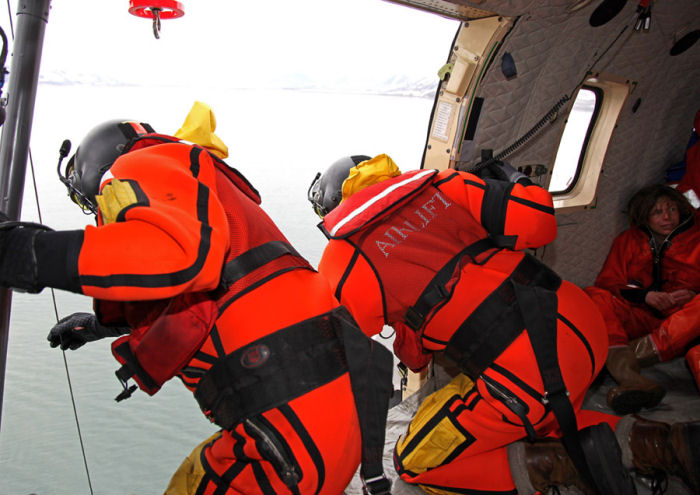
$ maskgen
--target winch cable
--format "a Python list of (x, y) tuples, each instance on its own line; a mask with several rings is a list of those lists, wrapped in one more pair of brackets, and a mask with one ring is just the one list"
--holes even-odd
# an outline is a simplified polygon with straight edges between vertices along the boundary
[[(88, 483), (91, 495), (94, 493), (93, 490), (82, 436), (73, 389), (66, 355), (66, 351), (62, 349), (62, 353), (67, 382), (75, 420), (77, 431), (79, 441)], [(36, 205), (40, 224), (43, 224), (41, 209), (40, 205), (33, 161), (31, 150), (30, 148), (28, 154)], [(59, 322), (59, 314), (57, 306), (57, 302), (54, 289), (50, 288), (53, 306), (56, 322)]]
[[(83, 461), (85, 469), (90, 492), (91, 495), (94, 495), (82, 436), (72, 384), (65, 350), (62, 350), (64, 366), (75, 420)], [(42, 216), (39, 198), (31, 147), (28, 151), (29, 162), (38, 216), (40, 224), (43, 224)], [(15, 35), (11, 12), (10, 0), (7, 0), (7, 9), (11, 33), (11, 37), (14, 42)], [(60, 320), (54, 288), (50, 288), (53, 306), (56, 322)]]

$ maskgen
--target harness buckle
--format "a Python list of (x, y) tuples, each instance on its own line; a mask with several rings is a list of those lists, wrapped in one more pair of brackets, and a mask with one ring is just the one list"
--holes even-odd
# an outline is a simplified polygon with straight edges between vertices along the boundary
[(424, 323), (425, 317), (417, 311), (414, 307), (410, 306), (407, 310), (405, 314), (404, 319), (407, 325), (415, 331), (418, 331), (419, 329)]
[(382, 475), (372, 478), (366, 480), (361, 476), (362, 483), (363, 487), (363, 495), (391, 495), (391, 481), (387, 479), (384, 473), (380, 474)]
[(115, 397), (115, 402), (120, 402), (123, 400), (130, 398), (134, 391), (138, 388), (137, 385), (129, 385), (127, 381), (122, 381), (123, 390)]
[(549, 405), (550, 401), (549, 397), (551, 396), (558, 395), (563, 393), (566, 397), (570, 397), (570, 393), (568, 390), (564, 389), (563, 390), (550, 393), (551, 392), (545, 392), (545, 393), (541, 401), (545, 406)]

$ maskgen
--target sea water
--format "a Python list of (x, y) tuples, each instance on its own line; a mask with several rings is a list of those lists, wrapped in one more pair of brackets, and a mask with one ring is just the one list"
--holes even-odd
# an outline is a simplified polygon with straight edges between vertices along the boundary
[[(432, 104), (431, 98), (282, 90), (244, 90), (215, 88), (133, 87), (39, 84), (21, 219), (42, 222), (55, 229), (81, 229), (95, 221), (71, 203), (55, 174), (59, 147), (64, 139), (70, 138), (74, 149), (91, 126), (112, 118), (136, 119), (151, 123), (158, 132), (172, 134), (179, 128), (195, 99), (209, 104), (216, 114), (217, 133), (230, 148), (227, 162), (243, 173), (261, 193), (263, 207), (297, 248), (316, 267), (325, 243), (305, 194), (315, 174), (340, 157), (351, 154), (390, 154), (402, 170), (419, 168)], [(114, 398), (122, 390), (113, 372), (119, 367), (110, 352), (108, 338), (65, 353), (49, 347), (46, 336), (56, 319), (78, 311), (91, 311), (91, 300), (83, 296), (46, 289), (37, 295), (13, 294), (0, 438), (0, 495), (55, 494), (109, 494), (161, 494), (173, 472), (197, 444), (217, 430), (202, 415), (195, 401), (178, 380), (170, 380), (153, 398), (138, 390), (129, 400), (117, 403)], [(74, 399), (78, 422), (72, 412)]]

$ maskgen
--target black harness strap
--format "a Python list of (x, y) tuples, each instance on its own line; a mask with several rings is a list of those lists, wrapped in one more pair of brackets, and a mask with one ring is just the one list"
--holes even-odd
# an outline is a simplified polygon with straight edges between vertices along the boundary
[(445, 354), (457, 363), (465, 374), (475, 381), (493, 362), (522, 332), (525, 327), (512, 281), (528, 286), (537, 286), (556, 291), (561, 283), (561, 279), (549, 268), (531, 255), (526, 254), (509, 277), (478, 306), (460, 326), (446, 345)]
[(465, 256), (469, 256), (474, 262), (476, 257), (487, 250), (496, 247), (489, 237), (477, 241), (464, 248), (446, 263), (434, 276), (425, 288), (414, 304), (407, 309), (404, 319), (408, 326), (417, 331), (424, 323), (426, 318), (436, 306), (447, 299), (449, 295), (447, 284), (452, 277), (460, 261)]
[(362, 479), (366, 490), (373, 495), (389, 494), (390, 482), (383, 474), (382, 460), (385, 436), (386, 419), (392, 387), (393, 356), (389, 350), (365, 336), (344, 307), (339, 307), (330, 312), (298, 323), (257, 340), (217, 361), (200, 381), (194, 395), (205, 415), (222, 428), (229, 430), (243, 420), (272, 408), (280, 406), (331, 381), (349, 371), (362, 437)]
[(350, 373), (351, 385), (358, 415), (362, 441), (362, 461), (360, 471), (364, 492), (374, 495), (390, 494), (391, 483), (384, 474), (382, 461), (385, 442), (386, 420), (393, 387), (392, 383), (393, 371), (393, 355), (387, 348), (367, 337), (357, 326), (345, 308), (341, 307), (336, 313), (336, 319), (340, 324), (340, 335), (344, 348)]
[[(522, 419), (528, 413), (518, 408), (512, 397), (495, 387), (482, 374), (505, 349), (526, 329), (531, 342), (545, 390), (544, 405), (551, 409), (563, 434), (562, 442), (580, 474), (588, 481), (593, 480), (581, 445), (575, 413), (559, 367), (557, 348), (557, 324), (558, 304), (556, 292), (561, 284), (561, 278), (554, 272), (534, 257), (526, 254), (511, 275), (493, 292), (486, 298), (458, 329), (448, 343), (445, 353), (459, 364), (464, 373), (474, 380), (481, 376), (491, 391)], [(535, 432), (529, 421), (523, 420), (528, 436), (532, 437)]]
[(222, 272), (219, 290), (226, 290), (242, 278), (271, 261), (287, 254), (301, 258), (303, 257), (289, 244), (283, 241), (270, 241), (266, 243), (250, 249), (239, 255), (224, 265)]
[(581, 476), (594, 486), (596, 485), (590, 472), (580, 440), (575, 413), (559, 367), (557, 351), (557, 296), (555, 291), (535, 286), (529, 287), (514, 281), (513, 284), (523, 318), (538, 365), (545, 390), (544, 404), (551, 407), (562, 433), (562, 442)]
[(229, 430), (246, 418), (283, 404), (333, 380), (348, 370), (341, 344), (331, 323), (329, 313), (296, 324), (277, 331), (233, 352), (215, 363), (200, 381), (194, 395), (205, 415), (222, 428)]

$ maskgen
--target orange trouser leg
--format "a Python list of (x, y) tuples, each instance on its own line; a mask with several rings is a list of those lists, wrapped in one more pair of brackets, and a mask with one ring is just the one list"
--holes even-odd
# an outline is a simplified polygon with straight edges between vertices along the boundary
[(647, 309), (641, 305), (633, 304), (622, 298), (616, 296), (607, 290), (596, 287), (587, 287), (585, 291), (597, 307), (603, 318), (608, 333), (610, 346), (617, 346), (629, 344), (629, 340), (644, 336), (659, 326), (662, 320), (657, 318)]
[(651, 336), (659, 353), (661, 360), (664, 361), (674, 358), (683, 354), (691, 341), (700, 336), (700, 296), (696, 296), (680, 309), (669, 316), (660, 323), (660, 325), (651, 332)]
[[(335, 495), (342, 494), (359, 465), (361, 441), (358, 421), (350, 388), (349, 378), (347, 374), (314, 391), (254, 417), (254, 424), (240, 423), (203, 450), (200, 458), (205, 474), (202, 478), (197, 493), (204, 495), (263, 494), (314, 494)], [(264, 440), (265, 436), (274, 437), (276, 454)], [(280, 464), (277, 455), (283, 456), (285, 465)], [(291, 467), (294, 473), (289, 477), (287, 467)], [(296, 475), (295, 484), (290, 482)]]
[[(458, 375), (453, 381), (424, 400), (405, 434), (397, 442), (394, 459), (399, 475), (407, 482), (416, 483), (435, 491), (440, 487), (447, 491), (474, 490), (484, 492), (508, 493), (514, 486), (507, 461), (506, 446), (525, 437), (526, 431), (521, 417), (511, 411), (486, 382), (496, 383), (501, 390), (506, 390), (526, 405), (527, 419), (539, 437), (560, 436), (556, 419), (542, 402), (544, 392), (539, 368), (528, 334), (523, 332), (472, 385), (464, 375)], [(573, 284), (564, 281), (558, 292), (557, 351), (561, 373), (570, 396), (580, 428), (605, 421), (614, 426), (618, 418), (606, 414), (580, 410), (580, 406), (591, 383), (604, 364), (608, 347), (608, 338), (602, 318), (591, 300)]]

